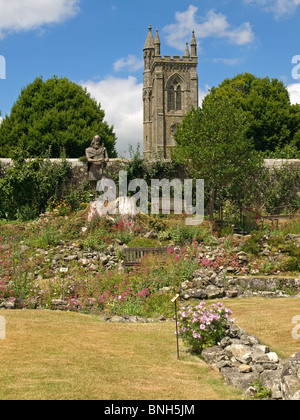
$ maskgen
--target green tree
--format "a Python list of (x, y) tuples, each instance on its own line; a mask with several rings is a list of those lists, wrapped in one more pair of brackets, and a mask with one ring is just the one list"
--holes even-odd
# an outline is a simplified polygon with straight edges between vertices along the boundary
[(237, 75), (237, 76), (231, 79), (225, 79), (217, 88), (213, 88), (204, 101), (208, 101), (215, 96), (228, 98), (237, 107), (243, 110), (246, 114), (249, 123), (249, 127), (246, 134), (248, 139), (253, 139), (254, 143), (255, 149), (266, 152), (278, 152), (288, 144), (287, 154), (291, 155), (291, 150), (300, 150), (300, 105), (291, 105), (288, 91), (282, 82), (275, 79), (270, 80), (269, 77), (262, 78), (256, 77), (249, 73)]
[(228, 99), (215, 96), (204, 102), (202, 108), (194, 109), (186, 115), (176, 134), (177, 145), (172, 152), (172, 156), (175, 161), (185, 165), (192, 177), (204, 179), (205, 185), (209, 190), (209, 210), (210, 220), (213, 221), (215, 200), (219, 191), (239, 182), (241, 189), (243, 183), (251, 173), (256, 172), (261, 164), (259, 153), (254, 150), (252, 143), (246, 136), (249, 126), (246, 115), (232, 104)]
[(54, 77), (45, 81), (40, 77), (23, 89), (18, 99), (12, 108), (10, 116), (6, 116), (0, 126), (0, 157), (11, 157), (14, 148), (18, 147), (27, 151), (31, 157), (42, 156), (51, 146), (51, 157), (58, 158), (63, 148), (68, 158), (76, 158), (83, 156), (92, 139), (96, 134), (100, 135), (108, 151), (110, 157), (116, 157), (115, 144), (117, 140), (112, 128), (104, 121), (105, 113), (93, 98), (92, 99), (86, 89), (67, 79)]

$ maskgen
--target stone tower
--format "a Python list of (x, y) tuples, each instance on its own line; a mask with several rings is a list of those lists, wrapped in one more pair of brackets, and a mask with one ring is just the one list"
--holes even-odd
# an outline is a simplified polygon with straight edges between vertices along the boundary
[(144, 159), (152, 159), (156, 158), (165, 159), (170, 156), (170, 148), (175, 145), (174, 135), (176, 131), (177, 125), (181, 123), (184, 116), (194, 107), (198, 108), (198, 81), (197, 68), (198, 64), (197, 49), (197, 44), (194, 31), (192, 35), (191, 48), (191, 53), (187, 42), (185, 52), (182, 58), (179, 56), (161, 56), (160, 51), (161, 44), (157, 29), (155, 40), (152, 34), (152, 29), (149, 25), (149, 33), (144, 48), (144, 70), (143, 93), (143, 114), (144, 118), (143, 123), (144, 132), (143, 136), (144, 154)]

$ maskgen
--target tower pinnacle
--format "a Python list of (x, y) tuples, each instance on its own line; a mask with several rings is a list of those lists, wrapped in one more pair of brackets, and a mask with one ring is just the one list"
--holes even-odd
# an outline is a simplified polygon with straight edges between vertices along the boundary
[(190, 58), (190, 54), (189, 47), (188, 43), (186, 43), (186, 47), (185, 52), (183, 57), (186, 58)]
[(158, 29), (156, 29), (156, 36), (154, 44), (155, 46), (155, 54), (156, 56), (160, 56), (160, 48), (161, 44), (159, 36)]
[(195, 35), (195, 34), (194, 30), (192, 33), (191, 50), (191, 57), (197, 57), (197, 43)]
[(154, 39), (152, 33), (152, 27), (153, 26), (149, 25), (149, 31), (148, 36), (146, 40), (145, 47), (144, 45), (144, 50), (147, 49), (154, 49)]

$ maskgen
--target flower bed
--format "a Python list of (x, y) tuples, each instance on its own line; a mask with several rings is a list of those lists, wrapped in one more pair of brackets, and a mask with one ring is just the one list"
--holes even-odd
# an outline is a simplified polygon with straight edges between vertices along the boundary
[(214, 345), (223, 338), (230, 322), (234, 322), (234, 319), (230, 319), (229, 316), (232, 315), (232, 311), (224, 307), (222, 303), (213, 304), (208, 309), (205, 302), (202, 302), (194, 308), (196, 309), (187, 309), (184, 307), (178, 312), (179, 320), (179, 335), (183, 340), (195, 353), (200, 354), (207, 347)]

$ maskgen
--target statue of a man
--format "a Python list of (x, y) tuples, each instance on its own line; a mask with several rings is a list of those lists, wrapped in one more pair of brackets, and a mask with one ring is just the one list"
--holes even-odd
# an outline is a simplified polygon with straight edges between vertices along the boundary
[(88, 164), (88, 173), (90, 181), (100, 181), (105, 174), (106, 165), (109, 160), (107, 150), (104, 146), (104, 144), (101, 145), (101, 139), (99, 135), (96, 135), (93, 139), (90, 147), (86, 149), (86, 156)]

